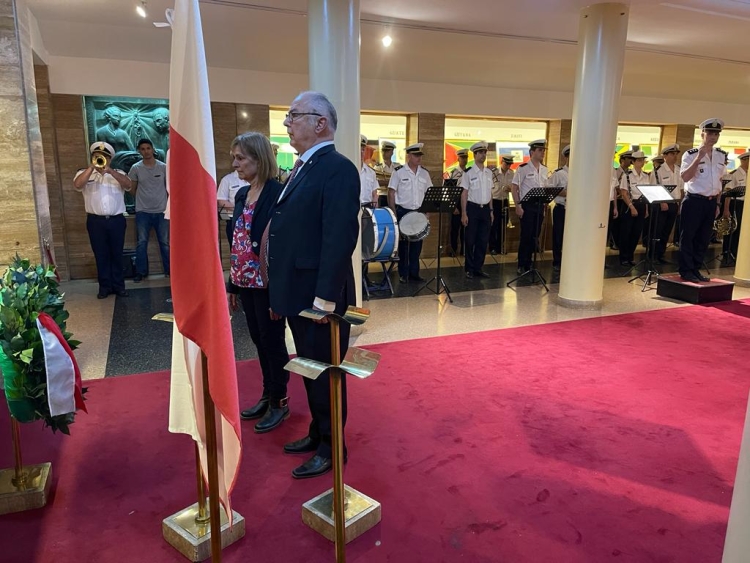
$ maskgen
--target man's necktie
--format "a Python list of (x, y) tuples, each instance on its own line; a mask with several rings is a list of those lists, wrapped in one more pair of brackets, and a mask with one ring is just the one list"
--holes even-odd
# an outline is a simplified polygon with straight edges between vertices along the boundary
[(290, 185), (299, 169), (301, 168), (304, 163), (304, 161), (300, 158), (298, 158), (295, 163), (292, 169), (285, 185), (285, 186), (289, 186)]

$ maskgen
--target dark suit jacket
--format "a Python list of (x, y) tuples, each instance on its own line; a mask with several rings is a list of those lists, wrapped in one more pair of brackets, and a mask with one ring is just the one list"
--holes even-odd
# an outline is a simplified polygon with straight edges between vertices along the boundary
[(275, 206), (271, 220), (269, 243), (269, 284), (271, 309), (276, 313), (288, 317), (298, 315), (300, 311), (312, 307), (316, 297), (337, 303), (337, 312), (342, 312), (346, 305), (355, 304), (355, 291), (352, 258), (359, 234), (359, 199), (360, 185), (359, 172), (354, 164), (329, 145), (316, 151), (300, 170), (287, 187), (283, 197)]
[[(269, 179), (264, 186), (258, 199), (253, 216), (250, 233), (250, 241), (256, 254), (260, 255), (260, 247), (263, 233), (271, 217), (272, 211), (284, 186), (275, 179)], [(250, 186), (248, 185), (240, 189), (235, 196), (235, 206), (231, 222), (233, 232), (237, 221), (243, 212)], [(239, 288), (235, 287), (230, 280), (227, 284), (227, 290), (232, 293), (238, 293)]]

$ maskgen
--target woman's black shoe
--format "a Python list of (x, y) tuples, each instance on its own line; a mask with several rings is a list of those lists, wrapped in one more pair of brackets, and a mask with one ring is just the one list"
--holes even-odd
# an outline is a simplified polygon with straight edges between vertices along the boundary
[(264, 394), (260, 399), (254, 406), (247, 410), (241, 411), (241, 418), (244, 420), (250, 420), (260, 418), (265, 414), (268, 409), (270, 398)]
[(288, 405), (288, 397), (281, 400), (269, 403), (269, 407), (262, 419), (255, 425), (254, 430), (257, 433), (265, 433), (270, 431), (277, 427), (290, 416), (290, 413)]

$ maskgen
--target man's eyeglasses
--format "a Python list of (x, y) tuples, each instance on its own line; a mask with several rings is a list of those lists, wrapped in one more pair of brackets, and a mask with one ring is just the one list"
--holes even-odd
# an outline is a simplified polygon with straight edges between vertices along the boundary
[(321, 116), (323, 115), (316, 112), (289, 112), (285, 114), (285, 119), (289, 121), (290, 123), (295, 121), (299, 117), (308, 115)]

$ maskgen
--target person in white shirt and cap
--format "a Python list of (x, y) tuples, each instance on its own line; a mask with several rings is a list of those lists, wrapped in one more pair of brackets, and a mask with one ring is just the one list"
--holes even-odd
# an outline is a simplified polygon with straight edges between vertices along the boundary
[(547, 187), (548, 169), (542, 163), (546, 151), (547, 139), (539, 139), (529, 143), (529, 152), (530, 160), (520, 165), (517, 169), (511, 185), (516, 214), (521, 221), (520, 238), (518, 252), (518, 273), (522, 274), (531, 269), (532, 257), (541, 229), (544, 210), (535, 205), (522, 204), (521, 201), (532, 188)]
[(469, 147), (473, 154), (475, 164), (463, 174), (460, 184), (463, 189), (461, 197), (462, 213), (462, 223), (466, 229), (465, 276), (470, 279), (475, 277), (490, 278), (489, 274), (482, 270), (487, 251), (490, 231), (493, 219), (492, 200), (493, 173), (485, 164), (488, 148), (488, 142), (480, 141)]
[(365, 163), (365, 151), (368, 140), (366, 136), (361, 135), (361, 154), (360, 177), (361, 188), (360, 197), (360, 204), (363, 206), (377, 207), (378, 201), (378, 184), (375, 171)]
[(87, 229), (96, 263), (99, 288), (97, 298), (103, 299), (112, 294), (126, 296), (122, 259), (126, 227), (124, 215), (125, 211), (124, 191), (130, 191), (132, 187), (131, 179), (121, 170), (113, 170), (110, 166), (115, 151), (111, 145), (105, 142), (97, 141), (90, 146), (91, 162), (89, 167), (78, 171), (74, 179), (74, 189), (83, 193), (85, 209), (87, 216)]
[[(620, 227), (620, 218), (624, 210), (623, 203), (619, 196), (619, 186), (623, 176), (629, 169), (632, 165), (632, 150), (626, 150), (618, 155), (619, 167), (612, 169), (612, 177), (610, 187), (610, 209), (608, 229), (608, 237), (609, 245), (612, 250), (618, 250)], [(617, 156), (617, 151), (614, 155)]]
[(495, 255), (503, 252), (506, 225), (508, 220), (509, 202), (508, 194), (510, 193), (513, 177), (515, 173), (511, 167), (514, 162), (514, 157), (511, 155), (502, 155), (500, 159), (500, 167), (493, 169), (493, 181), (492, 196), (493, 214), (494, 218), (490, 233), (489, 245), (491, 254)]
[(553, 271), (560, 271), (561, 267), (563, 241), (568, 178), (569, 170), (568, 166), (570, 151), (570, 144), (563, 148), (561, 154), (563, 165), (552, 173), (548, 181), (548, 186), (553, 187), (563, 187), (563, 189), (554, 200), (554, 207), (552, 212), (553, 228), (553, 246), (552, 250), (553, 256)]
[[(739, 236), (742, 222), (744, 202), (744, 196), (735, 198), (725, 197), (723, 207), (723, 217), (729, 218), (733, 213), (737, 222), (736, 230), (733, 234), (724, 236), (722, 254), (723, 252), (723, 260), (722, 264), (730, 265), (730, 254), (736, 260), (739, 242)], [(730, 179), (729, 183), (725, 186), (724, 191), (728, 191), (740, 187), (745, 187), (747, 179), (748, 165), (750, 161), (750, 150), (738, 155), (739, 167), (732, 171), (729, 175)]]
[[(459, 253), (463, 256), (465, 245), (465, 228), (461, 221), (461, 203), (459, 198), (456, 204), (451, 217), (450, 242), (453, 256), (457, 256)], [(458, 164), (451, 172), (449, 179), (455, 180), (459, 186), (462, 175), (472, 167), (467, 167), (468, 159), (468, 149), (463, 148), (456, 151)]]
[[(388, 200), (389, 206), (395, 213), (399, 222), (408, 213), (419, 210), (423, 202), (426, 191), (433, 184), (427, 170), (421, 166), (423, 143), (415, 143), (406, 148), (407, 163), (403, 166), (396, 166), (391, 176), (388, 188)], [(402, 238), (399, 242), (398, 252), (399, 258), (398, 266), (400, 282), (416, 281), (420, 282), (425, 281), (419, 274), (419, 259), (422, 247), (422, 240), (410, 242)]]
[(633, 168), (622, 175), (619, 189), (623, 204), (623, 212), (620, 216), (620, 238), (619, 243), (620, 265), (634, 267), (634, 254), (642, 234), (645, 220), (648, 216), (648, 206), (639, 189), (638, 185), (648, 185), (653, 183), (651, 174), (643, 170), (646, 158), (645, 154), (641, 151), (632, 152)]
[(710, 281), (704, 276), (700, 272), (711, 237), (714, 220), (721, 214), (720, 199), (722, 191), (722, 179), (726, 173), (726, 164), (727, 152), (715, 147), (725, 123), (719, 118), (710, 118), (700, 124), (702, 142), (700, 146), (684, 152), (679, 174), (685, 183), (685, 195), (681, 206), (679, 273), (682, 279), (689, 282)]
[[(665, 258), (667, 245), (678, 216), (680, 202), (682, 198), (683, 188), (683, 182), (680, 176), (680, 170), (677, 160), (680, 153), (680, 148), (678, 144), (672, 144), (663, 148), (661, 152), (662, 163), (658, 166), (654, 165), (653, 177), (656, 183), (666, 186), (675, 186), (671, 193), (675, 203), (661, 203), (659, 212), (656, 230), (658, 240), (655, 247), (655, 256), (658, 262), (662, 264), (669, 263)], [(653, 162), (657, 162), (657, 157), (654, 157)]]
[(232, 216), (234, 211), (236, 195), (242, 187), (249, 185), (249, 183), (239, 177), (237, 170), (234, 170), (222, 178), (217, 189), (217, 202), (220, 218), (226, 221), (226, 226), (225, 228), (228, 241), (231, 249), (233, 234)]

